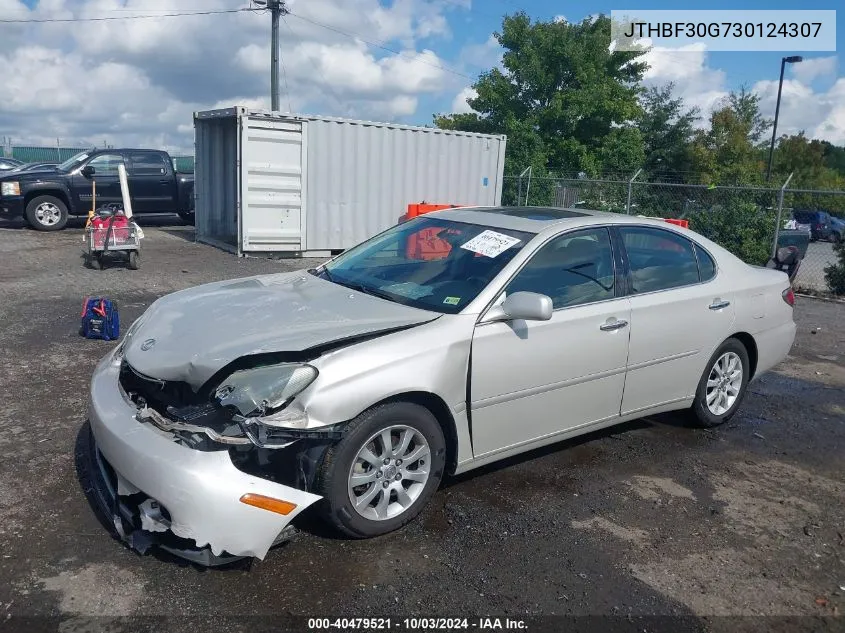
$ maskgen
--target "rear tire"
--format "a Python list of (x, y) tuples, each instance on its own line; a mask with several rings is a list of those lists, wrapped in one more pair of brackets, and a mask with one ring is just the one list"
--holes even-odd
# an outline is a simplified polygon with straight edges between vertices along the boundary
[[(377, 406), (361, 414), (349, 423), (341, 440), (327, 450), (317, 474), (317, 490), (324, 498), (321, 505), (323, 517), (337, 530), (354, 538), (369, 538), (396, 530), (415, 518), (438, 488), (445, 469), (446, 447), (443, 432), (435, 416), (423, 406), (405, 402), (396, 402)], [(389, 448), (382, 438), (389, 439)]]
[(741, 342), (734, 338), (729, 338), (718, 348), (708, 362), (697, 389), (694, 403), (691, 408), (692, 422), (698, 427), (713, 427), (718, 426), (730, 420), (739, 408), (747, 390), (747, 386), (750, 375), (750, 364), (747, 350)]
[(195, 214), (192, 210), (191, 212), (183, 212), (178, 214), (182, 222), (186, 225), (193, 226), (195, 223)]
[(140, 254), (136, 251), (130, 251), (128, 257), (128, 268), (132, 270), (138, 270), (140, 266)]
[(25, 218), (30, 225), (35, 229), (41, 231), (55, 231), (63, 229), (67, 223), (68, 219), (68, 211), (67, 207), (63, 201), (53, 196), (46, 195), (34, 197), (27, 205), (25, 212)]

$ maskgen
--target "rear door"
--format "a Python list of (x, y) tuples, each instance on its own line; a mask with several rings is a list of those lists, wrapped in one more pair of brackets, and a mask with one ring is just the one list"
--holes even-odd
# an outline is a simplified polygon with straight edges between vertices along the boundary
[(129, 151), (127, 155), (129, 188), (134, 212), (147, 213), (176, 212), (177, 208), (177, 200), (176, 181), (172, 167), (161, 152), (153, 151)]
[(631, 313), (630, 347), (621, 413), (625, 416), (653, 407), (682, 401), (692, 397), (707, 362), (717, 346), (732, 333), (735, 318), (734, 297), (728, 280), (716, 270), (714, 259), (705, 250), (678, 233), (655, 227), (623, 227), (618, 229), (630, 271), (629, 286)]

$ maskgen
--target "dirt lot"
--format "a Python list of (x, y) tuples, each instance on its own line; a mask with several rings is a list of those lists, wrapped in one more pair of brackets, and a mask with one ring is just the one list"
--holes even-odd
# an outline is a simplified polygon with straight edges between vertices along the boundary
[[(105, 293), (119, 300), (126, 325), (159, 295), (203, 282), (303, 266), (303, 261), (244, 260), (193, 242), (190, 229), (165, 224), (147, 229), (142, 270), (133, 272), (119, 266), (101, 272), (83, 268), (80, 228), (45, 235), (8, 223), (0, 225), (0, 392), (0, 450), (0, 628), (74, 631), (183, 630), (261, 630), (290, 616), (618, 616), (603, 620), (580, 619), (604, 630), (628, 622), (637, 630), (773, 630), (844, 630), (845, 597), (845, 305), (805, 299), (797, 304), (798, 340), (788, 361), (755, 383), (740, 413), (724, 428), (694, 431), (675, 417), (638, 421), (544, 449), (447, 482), (418, 520), (400, 532), (367, 542), (338, 539), (306, 516), (298, 540), (270, 552), (265, 561), (206, 571), (163, 556), (137, 556), (112, 539), (92, 514), (78, 478), (74, 456), (76, 438), (85, 420), (88, 379), (95, 364), (111, 344), (81, 339), (76, 332), (83, 295)], [(559, 620), (532, 620), (532, 628), (561, 629)], [(172, 616), (167, 625), (137, 616)], [(645, 622), (638, 616), (674, 616)]]

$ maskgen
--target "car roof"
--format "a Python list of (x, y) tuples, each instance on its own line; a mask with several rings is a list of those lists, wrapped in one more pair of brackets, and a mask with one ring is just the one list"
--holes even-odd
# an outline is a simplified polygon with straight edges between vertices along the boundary
[(450, 220), (538, 234), (544, 232), (555, 232), (566, 226), (588, 226), (598, 224), (652, 224), (664, 227), (672, 226), (659, 219), (593, 210), (549, 207), (461, 207), (437, 211), (427, 214)]

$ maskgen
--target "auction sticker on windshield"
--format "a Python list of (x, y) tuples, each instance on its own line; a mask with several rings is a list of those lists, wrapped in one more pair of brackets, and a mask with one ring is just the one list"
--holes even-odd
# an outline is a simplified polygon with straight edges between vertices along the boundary
[(490, 230), (486, 230), (481, 233), (467, 242), (461, 245), (461, 248), (492, 258), (494, 258), (512, 246), (520, 242), (520, 239)]

